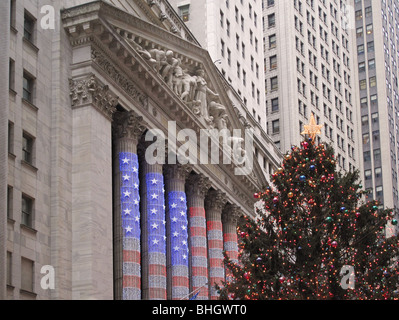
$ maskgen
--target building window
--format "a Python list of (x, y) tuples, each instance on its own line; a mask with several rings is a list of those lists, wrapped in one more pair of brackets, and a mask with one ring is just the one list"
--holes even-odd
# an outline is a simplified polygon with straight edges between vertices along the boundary
[(8, 152), (11, 154), (15, 153), (14, 152), (14, 142), (13, 144), (14, 138), (14, 125), (13, 123), (9, 121), (8, 126)]
[(375, 87), (376, 85), (376, 77), (374, 76), (369, 78), (369, 83), (370, 87)]
[(383, 168), (379, 167), (375, 169), (375, 178), (377, 179), (381, 177), (382, 177), (382, 169)]
[(278, 88), (278, 78), (276, 77), (272, 77), (270, 80), (271, 91), (277, 90)]
[(367, 89), (367, 81), (364, 79), (359, 81), (359, 86), (360, 90), (364, 90)]
[(9, 61), (9, 89), (14, 90), (15, 90), (15, 61), (11, 59)]
[(374, 41), (371, 41), (367, 43), (367, 51), (370, 52), (374, 52)]
[(269, 59), (270, 65), (270, 69), (272, 70), (277, 68), (277, 57), (275, 54), (273, 57), (272, 55)]
[(10, 3), (10, 26), (14, 28), (15, 28), (16, 22), (16, 0), (11, 0)]
[(190, 12), (190, 5), (188, 4), (186, 5), (180, 6), (178, 9), (179, 15), (181, 19), (185, 22), (189, 21), (190, 15), (189, 10)]
[(381, 186), (377, 186), (376, 189), (376, 198), (379, 200), (383, 200), (383, 187)]
[(31, 103), (33, 103), (33, 99), (34, 83), (34, 78), (26, 72), (24, 72), (23, 77), (23, 99)]
[(364, 174), (365, 176), (365, 181), (368, 181), (372, 179), (372, 171), (370, 170), (366, 170)]
[(34, 266), (34, 262), (30, 260), (25, 258), (21, 258), (21, 289), (29, 292), (33, 292)]
[(368, 62), (368, 66), (369, 70), (371, 70), (375, 69), (375, 59), (370, 59)]
[(35, 20), (29, 13), (25, 11), (24, 18), (24, 38), (29, 41), (33, 43), (34, 41), (34, 35), (35, 25), (36, 21)]
[(277, 134), (281, 132), (280, 131), (279, 120), (276, 120), (272, 121), (272, 132), (273, 134)]
[(6, 284), (10, 286), (12, 286), (12, 253), (7, 251), (7, 265)]
[(270, 28), (275, 27), (275, 15), (274, 13), (269, 15), (268, 16), (268, 27)]
[(22, 195), (22, 199), (21, 210), (22, 212), (21, 223), (26, 226), (31, 227), (33, 226), (33, 203), (34, 203), (33, 199), (25, 195)]
[(23, 142), (22, 149), (23, 157), (22, 159), (26, 162), (30, 164), (33, 164), (33, 152), (34, 142), (34, 138), (29, 135), (25, 133), (23, 135)]
[(360, 62), (358, 66), (359, 66), (359, 73), (364, 72), (366, 71), (365, 62)]
[(7, 189), (7, 218), (9, 218), (11, 219), (13, 215), (12, 216), (13, 208), (13, 188), (10, 186), (8, 186)]
[(373, 26), (374, 25), (370, 24), (366, 26), (366, 31), (367, 35), (369, 35), (373, 33)]
[(269, 49), (275, 48), (276, 46), (276, 36), (275, 34), (270, 36), (269, 37)]
[(271, 110), (272, 112), (276, 112), (279, 111), (279, 99), (277, 98), (273, 99), (271, 101)]

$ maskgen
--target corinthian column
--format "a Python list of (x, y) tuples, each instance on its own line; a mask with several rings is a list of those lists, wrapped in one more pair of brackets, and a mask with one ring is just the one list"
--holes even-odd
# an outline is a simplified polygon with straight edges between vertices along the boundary
[[(224, 250), (232, 262), (238, 262), (238, 246), (237, 227), (237, 223), (239, 218), (242, 214), (241, 209), (235, 205), (229, 204), (225, 206), (222, 214), (224, 246)], [(226, 281), (230, 281), (232, 276), (229, 271), (226, 274)]]
[(185, 181), (192, 170), (192, 166), (176, 164), (177, 165), (168, 165), (164, 166), (166, 198), (167, 243), (167, 261), (168, 299), (178, 300), (189, 295), (189, 257), (188, 234), (187, 199), (185, 191)]
[(141, 191), (142, 235), (142, 278), (143, 300), (166, 300), (167, 296), (166, 287), (167, 283), (166, 278), (166, 228), (165, 205), (165, 195), (163, 171), (163, 164), (149, 164), (145, 158), (146, 143), (141, 143), (139, 152), (141, 171), (140, 169)]
[(206, 220), (204, 204), (205, 197), (211, 185), (209, 178), (205, 177), (202, 175), (193, 175), (195, 174), (189, 176), (186, 186), (187, 202), (189, 213), (189, 244), (190, 252), (191, 292), (195, 291), (196, 293), (199, 291), (197, 299), (201, 300), (205, 300), (209, 299), (208, 282), (208, 257), (207, 250), (206, 227)]
[(208, 244), (209, 266), (209, 278), (210, 296), (211, 300), (217, 300), (219, 296), (216, 291), (215, 286), (217, 283), (219, 286), (224, 279), (223, 252), (223, 240), (222, 217), (222, 211), (227, 201), (225, 194), (218, 190), (211, 190), (208, 194), (205, 200), (205, 206), (207, 222), (207, 236)]
[(140, 239), (141, 232), (140, 227), (140, 212), (139, 203), (140, 199), (139, 190), (139, 165), (137, 153), (138, 142), (145, 128), (142, 124), (142, 118), (137, 116), (133, 111), (128, 112), (119, 112), (115, 114), (113, 131), (114, 139), (114, 232), (114, 273), (115, 299), (132, 300), (140, 300), (141, 298)]

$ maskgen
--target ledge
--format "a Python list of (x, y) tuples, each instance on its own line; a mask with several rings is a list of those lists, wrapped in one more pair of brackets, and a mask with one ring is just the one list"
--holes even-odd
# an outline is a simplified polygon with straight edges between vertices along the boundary
[(8, 152), (8, 157), (12, 159), (13, 160), (17, 159), (16, 158), (16, 155), (10, 152)]
[(38, 169), (39, 168), (37, 168), (33, 165), (29, 163), (24, 160), (21, 160), (21, 164), (26, 167), (30, 170), (35, 173), (37, 173)]
[(15, 26), (11, 25), (10, 26), (10, 30), (15, 34), (19, 33), (18, 32), (18, 31)]
[(7, 222), (10, 224), (14, 225), (15, 224), (15, 220), (11, 218), (7, 217)]
[(23, 38), (23, 42), (26, 44), (33, 50), (37, 53), (38, 53), (39, 49), (38, 47), (29, 40), (24, 37)]
[(23, 104), (24, 104), (29, 107), (34, 111), (36, 112), (38, 111), (38, 107), (31, 102), (25, 99), (26, 98), (21, 98)]
[(38, 231), (34, 229), (33, 228), (23, 224), (20, 224), (20, 228), (25, 230), (35, 235), (36, 235)]
[(20, 288), (20, 293), (22, 294), (29, 295), (36, 298), (37, 294), (33, 292), (27, 290), (21, 289)]

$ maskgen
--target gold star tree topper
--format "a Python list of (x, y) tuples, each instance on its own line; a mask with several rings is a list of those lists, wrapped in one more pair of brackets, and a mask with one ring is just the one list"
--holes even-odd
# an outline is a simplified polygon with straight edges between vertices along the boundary
[(316, 135), (321, 134), (322, 125), (317, 125), (315, 119), (313, 112), (311, 115), (310, 122), (309, 124), (304, 126), (304, 130), (305, 129), (301, 134), (302, 135), (307, 135), (314, 141), (316, 137)]

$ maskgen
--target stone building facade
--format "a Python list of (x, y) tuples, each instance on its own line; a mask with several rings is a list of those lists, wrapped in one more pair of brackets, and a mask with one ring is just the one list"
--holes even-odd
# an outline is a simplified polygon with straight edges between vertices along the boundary
[[(214, 65), (207, 51), (202, 48), (167, 1), (121, 0), (105, 1), (54, 1), (53, 6), (47, 7), (45, 1), (11, 0), (0, 3), (6, 46), (2, 46), (0, 67), (5, 76), (0, 83), (0, 93), (5, 107), (1, 108), (0, 155), (2, 159), (0, 191), (0, 299), (187, 299), (192, 292), (198, 293), (198, 299), (216, 299), (218, 293), (212, 288), (226, 276), (222, 263), (224, 249), (234, 258), (238, 257), (236, 223), (240, 215), (254, 215), (254, 194), (268, 184), (268, 177), (280, 164), (282, 155)], [(47, 288), (42, 272), (45, 265), (54, 269), (54, 288)], [(54, 29), (50, 26), (54, 12)]]

